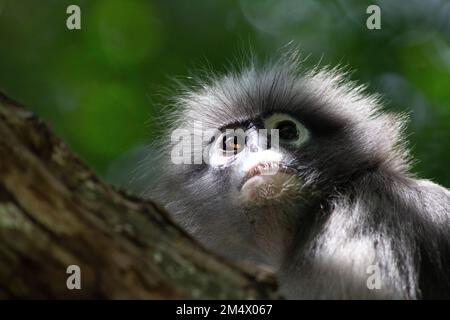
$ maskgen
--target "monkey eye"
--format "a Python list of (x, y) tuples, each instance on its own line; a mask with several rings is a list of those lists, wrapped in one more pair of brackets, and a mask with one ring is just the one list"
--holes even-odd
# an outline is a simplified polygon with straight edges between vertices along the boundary
[[(299, 146), (306, 141), (309, 137), (309, 132), (297, 119), (287, 114), (276, 113), (264, 120), (266, 130), (277, 130), (279, 139), (282, 141)], [(271, 133), (273, 140), (273, 133)]]
[(295, 123), (289, 120), (284, 120), (277, 123), (275, 129), (279, 129), (279, 137), (284, 140), (290, 141), (294, 140), (298, 140), (299, 132)]
[(240, 141), (241, 136), (239, 135), (234, 132), (230, 133), (223, 134), (221, 147), (224, 155), (226, 156), (229, 155), (235, 155), (240, 152), (243, 148), (245, 141)]
[(246, 136), (245, 131), (241, 128), (231, 129), (229, 128), (222, 132), (221, 134), (214, 138), (209, 150), (209, 156), (208, 160), (210, 165), (214, 167), (224, 166), (231, 162), (235, 159), (234, 155), (235, 156), (245, 149), (246, 141)]

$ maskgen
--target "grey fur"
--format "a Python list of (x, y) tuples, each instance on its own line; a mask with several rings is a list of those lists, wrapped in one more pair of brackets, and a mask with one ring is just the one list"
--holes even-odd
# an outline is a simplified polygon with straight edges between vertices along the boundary
[[(158, 177), (144, 192), (144, 196), (161, 201), (178, 222), (207, 247), (232, 259), (269, 265), (277, 272), (283, 294), (290, 298), (386, 298), (405, 299), (450, 297), (450, 191), (429, 181), (417, 179), (408, 172), (410, 157), (403, 138), (406, 116), (384, 112), (378, 96), (365, 94), (364, 87), (347, 81), (344, 73), (337, 69), (317, 69), (302, 71), (295, 55), (288, 55), (263, 67), (252, 61), (249, 66), (221, 77), (211, 76), (183, 88), (173, 104), (174, 109), (166, 120), (167, 131), (161, 139), (161, 158), (145, 161), (142, 168), (149, 172), (154, 168)], [(192, 120), (201, 120), (209, 129), (217, 129), (234, 123), (259, 122), (260, 117), (275, 112), (284, 112), (293, 115), (312, 132), (312, 140), (298, 148), (283, 148), (288, 166), (297, 168), (297, 173), (304, 183), (297, 198), (266, 209), (250, 210), (236, 206), (237, 186), (230, 174), (230, 168), (212, 168), (207, 165), (174, 165), (169, 157), (173, 144), (168, 140), (173, 129), (191, 127)], [(369, 290), (367, 286), (367, 266), (377, 263), (381, 271), (381, 289)]]

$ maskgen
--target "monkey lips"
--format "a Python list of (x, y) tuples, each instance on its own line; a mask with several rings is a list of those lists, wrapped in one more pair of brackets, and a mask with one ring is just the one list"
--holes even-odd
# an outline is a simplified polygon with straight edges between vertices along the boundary
[(270, 162), (268, 163), (260, 163), (249, 170), (245, 176), (240, 191), (239, 199), (242, 204), (246, 206), (266, 206), (277, 205), (280, 201), (284, 202), (298, 197), (301, 184), (299, 177), (295, 174), (295, 170), (281, 165), (278, 163)]

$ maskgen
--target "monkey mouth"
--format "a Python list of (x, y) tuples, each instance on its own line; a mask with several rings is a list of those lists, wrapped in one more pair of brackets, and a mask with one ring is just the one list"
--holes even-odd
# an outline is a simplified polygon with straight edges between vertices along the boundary
[(260, 163), (249, 170), (244, 178), (240, 191), (239, 199), (243, 205), (254, 207), (275, 205), (278, 201), (292, 199), (298, 197), (301, 186), (300, 180), (295, 169), (276, 163)]
[(282, 173), (294, 175), (297, 171), (293, 168), (277, 162), (261, 162), (251, 168), (246, 174), (241, 185), (241, 187), (249, 180), (256, 176), (272, 176), (278, 173)]

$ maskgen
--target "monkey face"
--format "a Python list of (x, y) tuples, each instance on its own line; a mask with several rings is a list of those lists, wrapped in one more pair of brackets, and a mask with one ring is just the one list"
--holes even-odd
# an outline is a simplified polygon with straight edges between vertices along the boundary
[(230, 182), (237, 190), (236, 205), (247, 208), (258, 207), (256, 208), (281, 206), (288, 202), (294, 203), (299, 198), (302, 185), (298, 170), (292, 164), (295, 157), (288, 149), (282, 148), (286, 145), (298, 150), (309, 138), (309, 132), (300, 122), (290, 115), (277, 113), (258, 121), (263, 124), (259, 126), (249, 121), (246, 132), (243, 127), (227, 128), (210, 146), (209, 158), (211, 166), (220, 170), (229, 169), (228, 171), (231, 176)]

